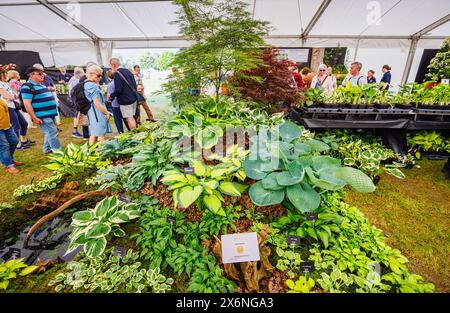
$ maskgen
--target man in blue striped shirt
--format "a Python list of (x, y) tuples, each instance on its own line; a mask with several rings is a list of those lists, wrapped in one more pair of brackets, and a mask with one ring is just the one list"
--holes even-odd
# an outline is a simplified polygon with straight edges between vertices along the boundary
[(55, 118), (57, 114), (57, 105), (54, 97), (51, 91), (43, 85), (44, 75), (43, 71), (39, 68), (31, 67), (26, 72), (29, 78), (28, 82), (24, 84), (21, 89), (21, 96), (25, 107), (35, 124), (39, 125), (44, 135), (44, 145), (43, 147), (44, 153), (51, 153), (56, 149), (62, 149), (58, 137), (59, 132), (56, 125)]

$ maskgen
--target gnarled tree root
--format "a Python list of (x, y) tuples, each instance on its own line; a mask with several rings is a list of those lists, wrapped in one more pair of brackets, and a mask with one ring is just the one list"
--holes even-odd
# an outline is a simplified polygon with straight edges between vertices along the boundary
[(87, 198), (98, 196), (107, 195), (109, 192), (105, 190), (101, 190), (99, 191), (92, 191), (88, 192), (78, 195), (67, 201), (55, 210), (39, 219), (30, 229), (27, 234), (24, 240), (23, 248), (27, 248), (29, 240), (33, 233), (37, 230), (43, 225), (49, 221), (53, 219), (63, 212), (64, 210), (68, 208), (74, 204)]

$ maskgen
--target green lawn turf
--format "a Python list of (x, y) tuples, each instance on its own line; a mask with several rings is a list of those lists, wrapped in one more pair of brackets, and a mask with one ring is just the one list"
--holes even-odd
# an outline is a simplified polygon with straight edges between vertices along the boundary
[(383, 230), (388, 239), (388, 243), (392, 246), (399, 249), (410, 261), (410, 267), (412, 271), (421, 275), (427, 280), (435, 284), (437, 292), (450, 292), (449, 236), (450, 222), (449, 216), (450, 210), (450, 182), (441, 171), (445, 161), (436, 161), (423, 160), (418, 162), (421, 167), (405, 170), (406, 179), (400, 180), (388, 175), (383, 175), (374, 194), (361, 194), (349, 191), (345, 201), (359, 208), (375, 226)]
[[(30, 184), (32, 180), (36, 181), (50, 176), (52, 173), (43, 166), (47, 162), (47, 158), (42, 149), (43, 143), (43, 135), (39, 127), (34, 129), (28, 129), (28, 138), (37, 142), (31, 149), (16, 151), (14, 155), (15, 160), (25, 163), (24, 165), (19, 167), (21, 174), (7, 174), (2, 168), (0, 171), (0, 184), (1, 188), (0, 195), (0, 203), (11, 201), (14, 189), (23, 184)], [(65, 146), (71, 141), (80, 144), (84, 142), (82, 139), (78, 139), (71, 137), (73, 123), (73, 119), (67, 118), (62, 118), (62, 124), (59, 128), (63, 130), (59, 136), (62, 145)]]

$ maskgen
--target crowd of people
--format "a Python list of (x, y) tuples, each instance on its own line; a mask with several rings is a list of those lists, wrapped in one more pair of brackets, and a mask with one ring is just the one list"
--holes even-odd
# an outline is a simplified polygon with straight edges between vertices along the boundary
[[(146, 100), (140, 67), (136, 65), (130, 69), (124, 68), (118, 58), (110, 58), (109, 63), (111, 69), (104, 73), (104, 69), (93, 63), (87, 65), (86, 71), (80, 67), (75, 67), (73, 75), (67, 74), (65, 67), (60, 67), (57, 79), (57, 83), (67, 83), (73, 112), (73, 124), (72, 137), (88, 140), (90, 144), (104, 141), (107, 134), (112, 132), (110, 121), (111, 115), (119, 133), (136, 128), (140, 124), (141, 108), (146, 112), (147, 120), (153, 121), (154, 119)], [(47, 154), (61, 148), (59, 137), (60, 116), (54, 82), (41, 64), (35, 64), (26, 70), (27, 82), (22, 84), (20, 80), (20, 74), (12, 68), (4, 67), (0, 69), (0, 159), (7, 172), (14, 174), (20, 172), (16, 167), (23, 164), (14, 160), (14, 151), (28, 149), (36, 143), (27, 137), (28, 128), (39, 126), (44, 137), (43, 152)], [(337, 79), (331, 68), (324, 64), (320, 64), (316, 73), (312, 72), (310, 68), (303, 68), (299, 74), (297, 67), (293, 65), (290, 69), (292, 73), (292, 85), (300, 89), (317, 88), (323, 88), (324, 92), (330, 93), (338, 87)], [(362, 64), (358, 62), (353, 62), (350, 67), (349, 72), (343, 81), (342, 87), (350, 83), (354, 85), (361, 85), (369, 83), (376, 83), (375, 71), (370, 69), (366, 76), (361, 74)], [(382, 87), (388, 89), (391, 81), (391, 68), (385, 64), (382, 68), (383, 75), (381, 79)], [(100, 84), (107, 84), (107, 91), (106, 96), (102, 91)]]
[[(124, 127), (129, 131), (137, 127), (140, 122), (140, 106), (144, 109), (147, 115), (147, 120), (154, 121), (152, 113), (147, 103), (140, 68), (137, 64), (130, 70), (121, 66), (120, 60), (116, 58), (110, 58), (109, 63), (111, 70), (107, 71), (105, 77), (103, 69), (95, 64), (89, 64), (85, 70), (79, 67), (75, 68), (73, 75), (68, 74), (64, 67), (60, 67), (57, 83), (68, 83), (69, 97), (73, 111), (73, 124), (72, 137), (88, 140), (90, 144), (104, 141), (106, 134), (113, 132), (109, 117), (113, 116), (118, 133), (124, 133)], [(0, 67), (0, 159), (7, 173), (16, 174), (20, 172), (17, 167), (24, 164), (13, 159), (16, 150), (28, 149), (37, 142), (27, 139), (27, 132), (29, 127), (39, 127), (44, 137), (43, 152), (47, 154), (61, 148), (59, 137), (60, 114), (58, 108), (59, 104), (54, 82), (41, 64), (36, 64), (26, 69), (27, 81), (22, 84), (20, 80), (20, 74), (11, 66)], [(100, 84), (107, 84), (107, 94), (103, 94)], [(82, 134), (78, 131), (81, 127)]]
[[(308, 67), (303, 68), (299, 74), (297, 66), (291, 67), (293, 81), (297, 87), (301, 89), (318, 88), (322, 88), (325, 92), (329, 94), (338, 87), (337, 79), (335, 75), (333, 75), (333, 68), (322, 63), (318, 67), (317, 73), (315, 73)], [(367, 75), (361, 74), (362, 64), (359, 62), (353, 62), (350, 66), (349, 72), (343, 80), (341, 85), (345, 87), (348, 82), (354, 85), (359, 85), (376, 83), (375, 73), (372, 69), (368, 71)], [(383, 88), (388, 90), (391, 82), (391, 67), (388, 65), (383, 65), (382, 70), (383, 75), (380, 82)]]

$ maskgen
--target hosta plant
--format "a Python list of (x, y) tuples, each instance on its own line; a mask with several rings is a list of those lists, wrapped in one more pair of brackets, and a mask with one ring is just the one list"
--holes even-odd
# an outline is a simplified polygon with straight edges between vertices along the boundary
[(124, 292), (137, 293), (144, 292), (163, 293), (170, 290), (173, 279), (167, 278), (161, 274), (159, 268), (144, 268), (138, 260), (139, 254), (130, 250), (127, 251), (126, 255), (114, 254), (114, 248), (110, 248), (101, 256), (94, 258), (90, 258), (84, 255), (79, 260), (69, 262), (65, 272), (58, 273), (49, 283), (49, 286), (55, 286), (55, 291), (60, 292), (65, 288), (70, 287), (74, 290), (83, 289), (89, 292), (106, 292), (110, 293), (119, 291)]
[[(248, 158), (242, 162), (247, 177), (258, 181), (250, 187), (249, 194), (251, 199), (257, 206), (267, 206), (281, 203), (286, 199), (298, 210), (302, 212), (313, 212), (320, 206), (320, 192), (327, 190), (341, 190), (347, 183), (358, 192), (373, 192), (375, 187), (369, 177), (357, 169), (342, 166), (340, 160), (327, 156), (317, 155), (321, 152), (329, 149), (328, 145), (318, 140), (310, 139), (303, 142), (300, 139), (303, 130), (294, 123), (287, 121), (279, 127), (279, 132), (270, 134), (273, 140), (258, 140), (252, 143), (250, 150), (257, 151), (258, 159)], [(249, 156), (255, 156), (254, 152)]]
[(13, 192), (13, 197), (17, 198), (25, 195), (32, 194), (37, 192), (41, 192), (47, 190), (55, 189), (62, 179), (62, 174), (58, 174), (29, 185), (22, 185), (15, 189), (14, 194)]
[(413, 135), (409, 135), (407, 138), (408, 146), (416, 151), (415, 155), (419, 158), (421, 157), (420, 151), (425, 152), (433, 151), (434, 152), (439, 152), (450, 153), (450, 139), (446, 138), (441, 134), (437, 132), (433, 131), (432, 132), (428, 131), (423, 131), (417, 133)]
[(96, 145), (91, 145), (91, 146), (87, 143), (81, 146), (76, 145), (70, 142), (67, 147), (63, 150), (56, 150), (51, 154), (48, 157), (51, 161), (45, 166), (49, 169), (60, 175), (69, 175), (74, 176), (83, 172), (89, 169), (97, 168), (97, 163), (99, 160), (99, 156), (96, 150)]
[(83, 211), (76, 212), (73, 216), (71, 225), (74, 229), (70, 237), (71, 241), (66, 254), (67, 254), (82, 246), (87, 256), (93, 258), (97, 257), (103, 253), (106, 247), (108, 235), (113, 235), (117, 237), (121, 237), (125, 236), (125, 232), (120, 228), (119, 224), (128, 222), (140, 216), (137, 205), (133, 203), (126, 204), (125, 202), (119, 200), (114, 196), (104, 199), (96, 204), (95, 209), (90, 209)]
[(314, 287), (315, 285), (315, 281), (311, 278), (307, 278), (304, 276), (300, 276), (298, 280), (294, 282), (294, 281), (290, 279), (286, 280), (286, 284), (289, 288), (288, 294), (289, 293), (310, 293)]
[(222, 206), (222, 202), (224, 201), (223, 194), (239, 197), (246, 188), (246, 185), (241, 184), (232, 181), (233, 177), (239, 172), (241, 168), (235, 164), (226, 163), (222, 163), (212, 166), (206, 165), (202, 162), (197, 160), (191, 160), (191, 164), (194, 170), (194, 174), (186, 174), (178, 169), (167, 171), (163, 174), (164, 176), (161, 180), (164, 184), (168, 185), (169, 189), (173, 190), (174, 207), (180, 206), (186, 208), (196, 202), (199, 207), (205, 207), (214, 213), (224, 216), (227, 216)]
[(134, 155), (132, 163), (127, 167), (126, 181), (123, 186), (128, 190), (135, 191), (142, 189), (146, 180), (149, 179), (154, 186), (163, 172), (171, 168), (172, 160), (171, 156), (173, 143), (170, 140), (164, 139), (152, 144), (143, 145), (138, 153)]
[(0, 263), (0, 289), (6, 290), (8, 287), (11, 280), (16, 278), (19, 276), (24, 276), (29, 274), (36, 270), (38, 266), (29, 266), (23, 262), (23, 259), (12, 259), (8, 261)]

